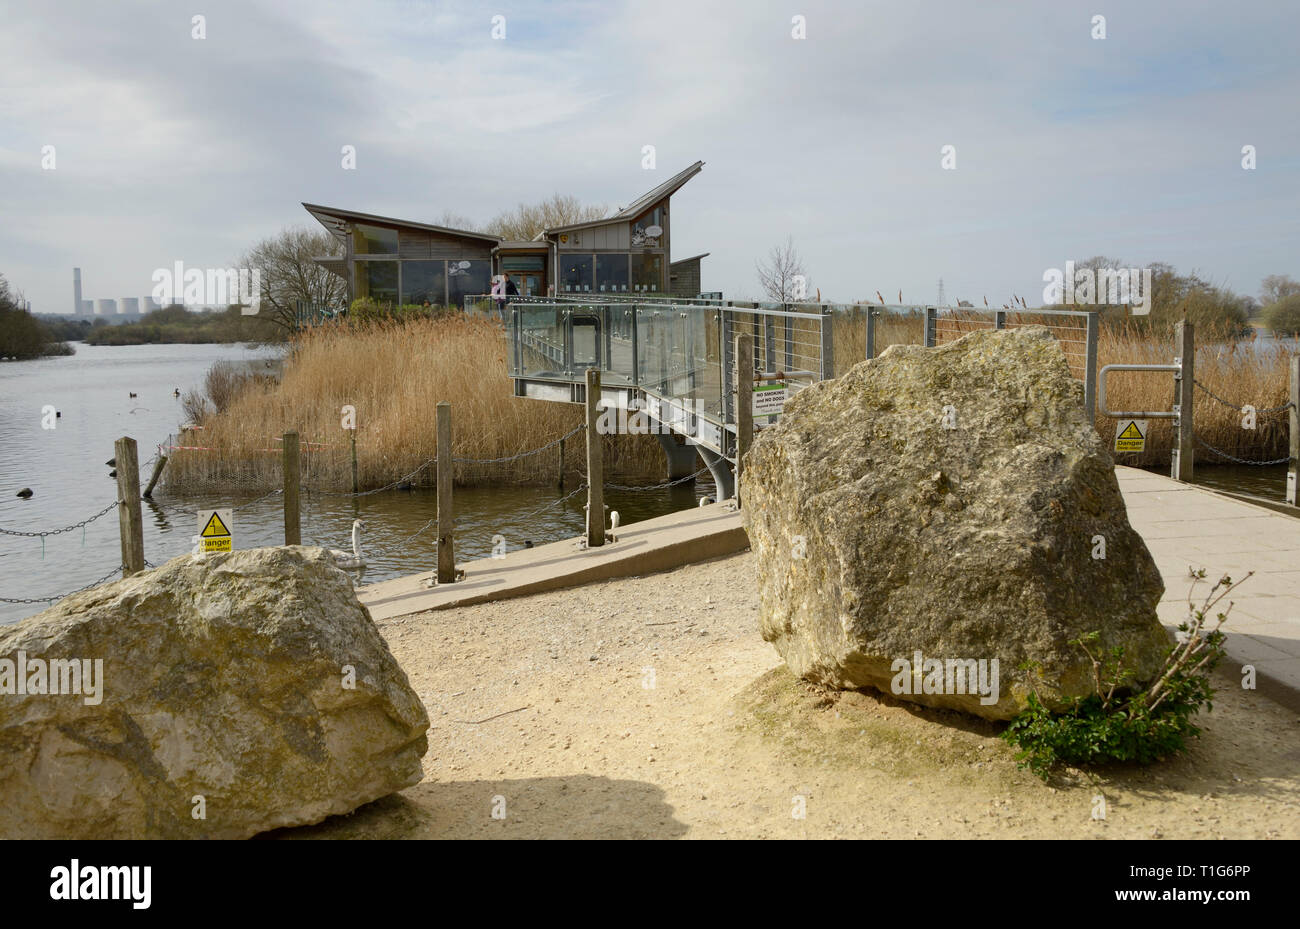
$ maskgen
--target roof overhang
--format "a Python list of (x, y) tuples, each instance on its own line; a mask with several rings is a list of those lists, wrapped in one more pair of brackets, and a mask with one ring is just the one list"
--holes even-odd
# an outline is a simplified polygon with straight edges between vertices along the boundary
[(635, 200), (632, 204), (608, 218), (549, 228), (539, 235), (547, 237), (557, 233), (563, 233), (634, 220), (663, 199), (670, 196), (702, 170), (704, 161), (697, 161), (692, 165)]
[(353, 223), (379, 224), (464, 238), (496, 244), (502, 241), (499, 237), (477, 232), (456, 229), (394, 218), (323, 206), (304, 202), (302, 206), (332, 234), (341, 239), (345, 238), (348, 226)]

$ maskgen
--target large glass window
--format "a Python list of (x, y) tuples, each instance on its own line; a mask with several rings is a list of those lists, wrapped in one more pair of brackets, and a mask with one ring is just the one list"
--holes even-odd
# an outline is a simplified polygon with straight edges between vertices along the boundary
[(629, 287), (629, 256), (625, 254), (596, 254), (595, 259), (595, 288), (597, 292), (627, 292)]
[(463, 308), (465, 296), (489, 294), (491, 289), (491, 262), (486, 260), (452, 260), (447, 262), (448, 303), (453, 308)]
[(398, 300), (398, 261), (356, 261), (357, 298), (369, 298), (379, 303), (397, 304)]
[(396, 255), (398, 251), (398, 231), (391, 229), (361, 224), (353, 226), (353, 239), (354, 253), (358, 255)]
[(658, 248), (663, 247), (663, 212), (661, 208), (657, 207), (633, 222), (632, 226), (631, 243), (633, 247)]
[(664, 291), (663, 276), (663, 255), (658, 253), (642, 253), (631, 256), (631, 276), (632, 290), (639, 292), (660, 292)]
[(591, 292), (593, 285), (593, 256), (588, 254), (559, 253), (559, 292)]
[(434, 307), (441, 307), (445, 304), (446, 265), (445, 261), (403, 261), (401, 265), (402, 303), (420, 305), (427, 302)]

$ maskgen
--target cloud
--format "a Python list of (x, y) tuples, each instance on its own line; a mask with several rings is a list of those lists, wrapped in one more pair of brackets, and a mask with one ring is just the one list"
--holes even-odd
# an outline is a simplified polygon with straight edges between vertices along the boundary
[[(300, 200), (425, 220), (453, 211), (478, 219), (558, 191), (618, 207), (699, 158), (708, 165), (675, 199), (674, 252), (706, 252), (704, 286), (734, 294), (755, 291), (753, 261), (791, 234), (824, 298), (851, 300), (881, 291), (932, 301), (941, 276), (949, 297), (1037, 292), (1043, 268), (1097, 252), (1192, 266), (1250, 292), (1265, 273), (1297, 273), (1297, 99), (1300, 65), (1287, 47), (1300, 15), (1284, 5), (1240, 1), (1228, 16), (1210, 3), (1133, 2), (1108, 15), (1105, 41), (1090, 38), (1092, 8), (1077, 1), (980, 5), (958, 0), (886, 4), (799, 3), (808, 39), (791, 39), (791, 5), (773, 2), (563, 2), (540, 4), (216, 0), (203, 5), (208, 38), (191, 39), (191, 12), (130, 0), (26, 5), (8, 15), (0, 46), (0, 215), (22, 219), (0, 224), (1, 269), (42, 311), (70, 306), (70, 268), (82, 266), (87, 297), (142, 293), (154, 267), (221, 265), (284, 225), (310, 223)], [(1259, 170), (1239, 168), (1243, 144), (1258, 146)], [(58, 170), (41, 171), (41, 146), (56, 145)], [(342, 145), (357, 147), (357, 171), (340, 169)], [(657, 170), (641, 170), (642, 145), (656, 146)], [(956, 146), (957, 170), (940, 168), (940, 148)], [(491, 38), (496, 6), (506, 18), (506, 39)]]

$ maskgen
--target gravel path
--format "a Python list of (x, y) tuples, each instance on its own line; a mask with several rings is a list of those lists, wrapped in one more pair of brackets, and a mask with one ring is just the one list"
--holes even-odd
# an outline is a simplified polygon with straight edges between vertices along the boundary
[[(1091, 776), (1076, 774), (1049, 786), (1015, 766), (1011, 751), (987, 722), (858, 693), (834, 693), (794, 680), (757, 632), (754, 560), (748, 553), (660, 574), (381, 622), (381, 630), (427, 706), (432, 723), (422, 784), (318, 826), (280, 832), (280, 837), (538, 838), (895, 837), (1173, 837), (1300, 838), (1300, 717), (1222, 676), (1214, 707), (1189, 755), (1150, 770), (1119, 767)], [(1099, 796), (1105, 798), (1106, 817), (1093, 819)]]

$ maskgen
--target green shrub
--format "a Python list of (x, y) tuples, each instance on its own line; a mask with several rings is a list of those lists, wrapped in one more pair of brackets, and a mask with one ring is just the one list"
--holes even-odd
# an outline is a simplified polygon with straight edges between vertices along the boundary
[[(1213, 629), (1206, 629), (1206, 617), (1237, 585), (1225, 576), (1213, 585), (1200, 608), (1193, 608), (1189, 594), (1190, 620), (1179, 626), (1180, 640), (1170, 648), (1156, 681), (1146, 690), (1130, 691), (1131, 677), (1122, 667), (1123, 649), (1118, 647), (1094, 655), (1093, 650), (1100, 638), (1096, 631), (1073, 642), (1092, 660), (1094, 694), (1076, 699), (1067, 711), (1054, 715), (1043, 706), (1036, 693), (1031, 693), (1027, 709), (1015, 718), (1001, 737), (1020, 748), (1016, 761), (1046, 780), (1059, 765), (1086, 766), (1121, 760), (1146, 765), (1184, 750), (1188, 739), (1200, 735), (1191, 718), (1203, 707), (1211, 710), (1213, 693), (1208, 676), (1223, 655), (1221, 627), (1232, 605), (1218, 615)], [(1205, 570), (1193, 573), (1193, 585), (1205, 576)]]
[(1300, 336), (1300, 294), (1289, 296), (1270, 305), (1263, 310), (1263, 319), (1265, 324), (1275, 335), (1291, 337)]

